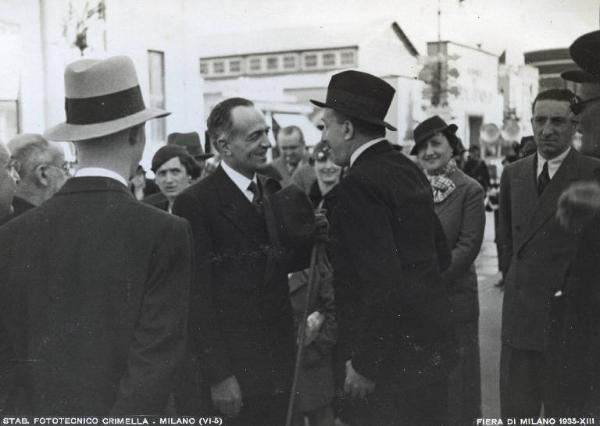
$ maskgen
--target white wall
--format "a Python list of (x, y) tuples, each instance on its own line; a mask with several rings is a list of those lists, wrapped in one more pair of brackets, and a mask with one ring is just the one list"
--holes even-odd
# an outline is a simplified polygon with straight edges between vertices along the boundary
[(398, 75), (412, 77), (417, 77), (419, 70), (418, 60), (410, 54), (402, 42), (397, 36), (390, 25), (382, 27), (376, 31), (368, 38), (360, 43), (358, 50), (358, 65), (360, 69), (377, 75)]

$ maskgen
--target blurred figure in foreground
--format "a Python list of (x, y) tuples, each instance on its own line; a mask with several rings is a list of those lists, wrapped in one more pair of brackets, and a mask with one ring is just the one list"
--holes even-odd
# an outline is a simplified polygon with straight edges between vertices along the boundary
[(447, 287), (452, 305), (452, 312), (457, 325), (459, 352), (459, 363), (450, 374), (448, 380), (448, 425), (464, 425), (473, 423), (474, 419), (481, 417), (480, 366), (478, 328), (479, 307), (477, 278), (474, 263), (482, 244), (485, 225), (484, 194), (483, 189), (479, 183), (458, 169), (454, 159), (460, 148), (460, 143), (455, 133), (458, 128), (454, 125), (447, 125), (438, 115), (421, 122), (414, 130), (415, 146), (410, 154), (417, 155), (419, 163), (425, 172), (433, 190), (435, 211), (441, 222), (452, 256), (450, 267), (442, 273), (442, 280)]
[[(0, 413), (21, 413), (33, 416), (92, 416), (163, 415), (176, 373), (185, 350), (187, 309), (192, 261), (191, 233), (187, 222), (133, 200), (126, 183), (141, 159), (145, 144), (145, 121), (168, 115), (166, 111), (145, 107), (133, 62), (124, 55), (101, 60), (83, 59), (67, 65), (65, 72), (65, 99), (66, 121), (51, 128), (44, 134), (49, 140), (76, 141), (79, 169), (51, 199), (0, 227), (0, 393), (11, 398), (0, 398)], [(33, 232), (36, 238), (24, 238)]]

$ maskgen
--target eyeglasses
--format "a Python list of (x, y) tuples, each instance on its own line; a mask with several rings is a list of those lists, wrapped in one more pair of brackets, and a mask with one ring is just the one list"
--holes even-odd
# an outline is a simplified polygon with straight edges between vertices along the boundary
[(594, 97), (581, 101), (573, 103), (570, 106), (572, 112), (576, 115), (580, 114), (583, 110), (586, 104), (599, 100), (600, 100), (600, 96), (596, 97)]
[(49, 164), (45, 164), (42, 166), (49, 167), (53, 167), (59, 169), (67, 176), (73, 176), (73, 171), (70, 166), (68, 162), (66, 162), (61, 165)]

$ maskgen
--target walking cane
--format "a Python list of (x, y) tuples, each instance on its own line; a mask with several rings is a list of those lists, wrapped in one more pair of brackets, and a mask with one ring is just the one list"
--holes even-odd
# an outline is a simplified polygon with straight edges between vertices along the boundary
[(318, 272), (316, 267), (318, 258), (324, 248), (324, 243), (318, 242), (313, 246), (308, 277), (306, 301), (302, 318), (300, 322), (297, 336), (298, 346), (296, 357), (293, 380), (286, 418), (285, 426), (292, 426), (292, 422), (299, 372), (301, 365), (304, 345), (304, 341), (306, 330), (306, 323), (309, 312), (308, 312), (311, 305), (312, 293), (318, 279)]

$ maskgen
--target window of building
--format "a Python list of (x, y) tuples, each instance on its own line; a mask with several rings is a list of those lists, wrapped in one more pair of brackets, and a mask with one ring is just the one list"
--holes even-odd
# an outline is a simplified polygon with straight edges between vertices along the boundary
[(277, 70), (279, 67), (279, 57), (275, 56), (273, 56), (267, 58), (267, 69), (270, 70)]
[(308, 54), (304, 56), (304, 64), (305, 68), (316, 68), (317, 66), (317, 55), (315, 54)]
[(241, 72), (241, 60), (239, 59), (233, 59), (229, 61), (229, 72), (233, 73), (237, 73)]
[(18, 101), (14, 100), (0, 100), (0, 141), (7, 141), (13, 138), (20, 131), (19, 126)]
[(324, 53), (322, 57), (322, 62), (323, 66), (335, 66), (335, 54), (333, 53)]
[(260, 71), (261, 69), (261, 58), (255, 58), (257, 57), (253, 58), (250, 58), (249, 63), (249, 70), (252, 71)]
[(297, 67), (296, 57), (291, 55), (286, 55), (288, 56), (284, 56), (283, 61), (283, 65), (284, 69), (293, 69)]
[[(148, 50), (149, 77), (149, 81), (150, 107), (165, 109), (166, 105), (165, 82), (165, 73), (164, 52)], [(151, 127), (150, 138), (154, 141), (166, 141), (166, 122), (164, 117), (159, 119), (151, 120)]]
[(208, 75), (209, 71), (209, 65), (207, 61), (202, 61), (201, 59), (200, 64), (200, 72), (202, 76)]
[(212, 63), (212, 68), (213, 74), (224, 74), (225, 72), (225, 65), (223, 61), (216, 61)]
[(340, 61), (341, 65), (355, 65), (355, 52), (353, 51), (342, 51), (340, 57)]

